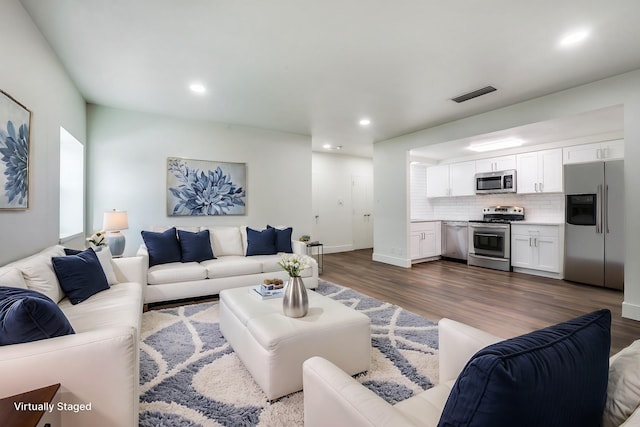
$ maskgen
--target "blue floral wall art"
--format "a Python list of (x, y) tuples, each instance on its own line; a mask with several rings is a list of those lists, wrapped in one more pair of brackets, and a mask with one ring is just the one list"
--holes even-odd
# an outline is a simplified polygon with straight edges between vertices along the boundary
[(30, 124), (31, 112), (25, 107), (5, 92), (0, 90), (0, 210), (24, 210), (28, 208), (29, 194), (29, 158)]
[(246, 215), (246, 164), (199, 160), (193, 160), (169, 157), (167, 161), (167, 215), (172, 216), (236, 215)]

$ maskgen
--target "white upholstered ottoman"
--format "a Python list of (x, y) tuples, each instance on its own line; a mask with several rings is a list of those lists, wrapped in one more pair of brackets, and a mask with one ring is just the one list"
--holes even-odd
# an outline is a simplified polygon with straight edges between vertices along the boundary
[(282, 311), (282, 298), (262, 300), (249, 286), (220, 291), (220, 328), (222, 333), (270, 401), (302, 389), (302, 363), (311, 356), (320, 356), (329, 360), (346, 372), (352, 375), (369, 369), (371, 347), (370, 320), (367, 316), (336, 301), (308, 290), (309, 308), (307, 316), (300, 318), (287, 318)]

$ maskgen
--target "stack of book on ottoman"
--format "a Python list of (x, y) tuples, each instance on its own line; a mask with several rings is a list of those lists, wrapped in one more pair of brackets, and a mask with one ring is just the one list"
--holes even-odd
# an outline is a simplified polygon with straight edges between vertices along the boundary
[(284, 282), (280, 279), (265, 279), (262, 285), (252, 288), (254, 292), (255, 292), (263, 299), (282, 297), (284, 292)]

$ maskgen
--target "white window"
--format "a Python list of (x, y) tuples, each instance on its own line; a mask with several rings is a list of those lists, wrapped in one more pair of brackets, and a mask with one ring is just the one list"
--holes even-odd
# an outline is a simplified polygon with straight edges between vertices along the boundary
[(61, 243), (84, 233), (84, 146), (75, 138), (61, 126), (60, 131), (60, 225), (59, 235)]

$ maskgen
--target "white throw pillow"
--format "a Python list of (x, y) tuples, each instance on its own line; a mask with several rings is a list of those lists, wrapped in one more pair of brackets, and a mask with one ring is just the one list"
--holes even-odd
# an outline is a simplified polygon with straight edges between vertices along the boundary
[(112, 255), (108, 246), (104, 246), (101, 250), (96, 252), (97, 257), (101, 265), (105, 275), (108, 283), (110, 286), (118, 283), (113, 267), (112, 262)]
[(207, 229), (209, 229), (210, 237), (213, 253), (215, 257), (222, 256), (227, 256), (231, 255), (244, 256), (242, 240), (239, 227), (212, 227)]
[(610, 364), (607, 392), (607, 396), (603, 418), (603, 427), (616, 427), (621, 425), (640, 405), (640, 341), (639, 339), (618, 353)]
[(247, 226), (241, 226), (240, 229), (241, 236), (242, 250), (242, 255), (246, 257), (248, 246)]
[(0, 269), (0, 286), (13, 287), (18, 288), (27, 289), (22, 273), (18, 268), (12, 267), (4, 267)]
[(49, 297), (53, 302), (58, 303), (65, 295), (60, 286), (52, 265), (51, 256), (47, 255), (39, 255), (30, 258), (20, 263), (19, 267), (22, 272), (27, 288), (33, 290), (37, 291)]

